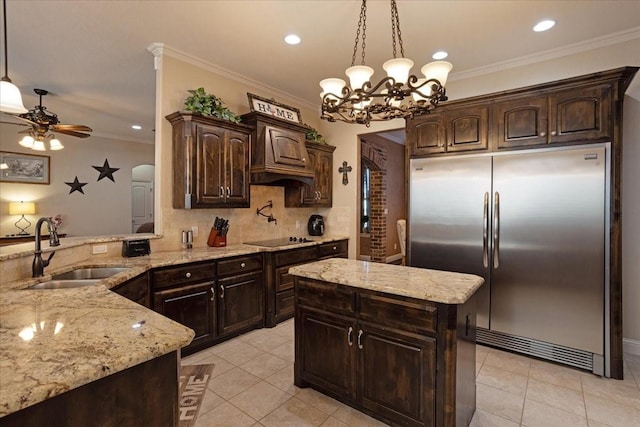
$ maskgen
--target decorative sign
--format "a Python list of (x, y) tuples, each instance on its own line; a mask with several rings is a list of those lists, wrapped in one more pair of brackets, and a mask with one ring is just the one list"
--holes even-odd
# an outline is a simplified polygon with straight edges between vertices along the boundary
[(273, 99), (269, 100), (247, 92), (247, 94), (251, 111), (271, 115), (277, 118), (297, 123), (302, 123), (301, 115), (299, 109), (276, 102)]

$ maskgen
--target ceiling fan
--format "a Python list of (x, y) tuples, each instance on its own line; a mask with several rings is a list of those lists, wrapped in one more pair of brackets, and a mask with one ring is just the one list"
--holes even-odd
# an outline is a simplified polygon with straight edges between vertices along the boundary
[[(55, 113), (48, 111), (46, 107), (42, 105), (42, 97), (50, 93), (46, 90), (37, 88), (33, 90), (39, 97), (39, 104), (25, 113), (19, 114), (9, 114), (10, 116), (28, 123), (0, 122), (10, 124), (22, 126), (27, 126), (30, 128), (17, 132), (28, 134), (20, 141), (20, 145), (40, 151), (44, 150), (44, 142), (45, 138), (55, 138), (50, 132), (54, 132), (81, 138), (86, 138), (90, 136), (89, 132), (93, 132), (90, 127), (83, 125), (62, 124)], [(57, 139), (50, 140), (51, 149), (62, 149), (63, 147)]]

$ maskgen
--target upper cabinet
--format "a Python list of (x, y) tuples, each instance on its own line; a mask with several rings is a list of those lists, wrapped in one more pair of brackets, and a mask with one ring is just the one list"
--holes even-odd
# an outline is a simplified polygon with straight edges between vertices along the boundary
[(177, 112), (167, 116), (173, 127), (173, 208), (192, 208), (241, 207), (249, 207), (249, 161), (252, 129), (247, 126), (196, 114)]
[(536, 148), (554, 145), (565, 145), (617, 141), (621, 138), (620, 115), (617, 105), (624, 97), (624, 93), (638, 69), (634, 66), (615, 69), (538, 85), (443, 103), (433, 113), (406, 119), (407, 144), (409, 156), (421, 157), (437, 155), (446, 155), (479, 150), (504, 151), (525, 148)]
[(607, 141), (611, 136), (611, 108), (612, 88), (611, 84), (603, 84), (592, 87), (579, 87), (539, 96), (527, 95), (504, 101), (496, 102), (494, 106), (496, 120), (495, 133), (495, 144), (498, 149), (507, 149), (557, 143)]
[(305, 144), (305, 135), (307, 128), (301, 125), (257, 112), (252, 112), (242, 116), (242, 122), (254, 127), (253, 136), (253, 141), (251, 149), (251, 184), (277, 185), (284, 180), (312, 184), (314, 173), (313, 169), (309, 164), (309, 159)]
[(456, 108), (445, 108), (440, 111), (426, 115), (413, 118), (407, 121), (407, 140), (411, 155), (426, 155), (453, 152), (461, 152), (483, 150), (488, 149), (488, 106), (481, 105), (477, 106), (467, 106)]
[(309, 162), (308, 162), (314, 173), (312, 184), (303, 184), (300, 186), (289, 186), (285, 188), (285, 207), (332, 207), (333, 157), (333, 153), (336, 147), (324, 144), (318, 144), (307, 141), (306, 146)]

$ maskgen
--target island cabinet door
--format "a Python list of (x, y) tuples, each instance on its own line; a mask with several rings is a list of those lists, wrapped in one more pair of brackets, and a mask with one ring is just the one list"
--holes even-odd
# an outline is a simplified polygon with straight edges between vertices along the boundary
[(300, 308), (299, 324), (302, 332), (296, 334), (298, 341), (296, 345), (296, 370), (301, 380), (315, 385), (333, 395), (351, 400), (355, 400), (355, 337), (356, 323), (354, 319), (326, 313), (317, 313)]
[(435, 379), (436, 345), (435, 339), (414, 334), (407, 334), (397, 331), (382, 329), (368, 323), (360, 322), (355, 338), (358, 351), (358, 399), (362, 406), (384, 417), (406, 426), (435, 426)]

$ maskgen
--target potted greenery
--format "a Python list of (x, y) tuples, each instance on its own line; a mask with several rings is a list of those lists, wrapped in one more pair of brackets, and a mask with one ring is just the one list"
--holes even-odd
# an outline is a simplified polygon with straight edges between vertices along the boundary
[(186, 110), (198, 113), (207, 116), (211, 116), (236, 123), (240, 123), (240, 117), (228, 109), (220, 98), (212, 94), (208, 94), (203, 87), (193, 90), (187, 90), (191, 95), (185, 99), (184, 106)]
[(323, 144), (328, 145), (328, 143), (321, 134), (319, 134), (317, 130), (306, 123), (305, 125), (307, 128), (305, 135), (306, 140), (313, 142), (317, 144)]

